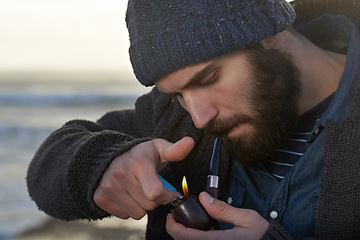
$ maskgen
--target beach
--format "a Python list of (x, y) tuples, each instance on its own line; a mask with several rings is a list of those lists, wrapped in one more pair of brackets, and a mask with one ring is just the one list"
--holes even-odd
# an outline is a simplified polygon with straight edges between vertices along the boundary
[(136, 98), (149, 90), (141, 86), (135, 78), (132, 71), (128, 53), (129, 41), (125, 21), (125, 13), (127, 2), (115, 0), (42, 1), (13, 0), (1, 2), (0, 13), (1, 42), (0, 47), (1, 56), (0, 61), (0, 240), (27, 239), (143, 239), (145, 221), (124, 221), (114, 218), (93, 222), (82, 221), (70, 222), (63, 222), (51, 218), (39, 210), (28, 194), (26, 182), (27, 168), (37, 149), (47, 136), (71, 119), (83, 119), (95, 121), (109, 111), (133, 107)]
[(123, 221), (113, 218), (95, 222), (82, 221), (72, 222), (62, 222), (51, 218), (39, 210), (28, 194), (26, 183), (26, 175), (28, 166), (37, 149), (47, 136), (68, 121), (74, 119), (84, 119), (95, 121), (107, 112), (127, 108), (133, 108), (136, 98), (149, 90), (142, 87), (138, 82), (127, 75), (98, 72), (69, 72), (65, 73), (57, 72), (26, 73), (26, 72), (7, 73), (1, 72), (0, 77), (0, 240), (23, 239), (143, 239), (145, 222)]
[(127, 220), (123, 220), (113, 217), (112, 218), (104, 219), (100, 221), (91, 222), (87, 221), (78, 221), (66, 222), (54, 219), (48, 220), (36, 228), (30, 229), (14, 239), (15, 240), (101, 240), (111, 240), (115, 239), (120, 240), (143, 240), (145, 235), (146, 217), (138, 221), (129, 219)]

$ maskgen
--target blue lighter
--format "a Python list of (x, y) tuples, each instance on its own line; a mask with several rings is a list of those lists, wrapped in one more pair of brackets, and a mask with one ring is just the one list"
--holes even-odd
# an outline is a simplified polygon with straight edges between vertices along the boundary
[(176, 207), (180, 205), (183, 201), (183, 199), (184, 197), (168, 182), (164, 179), (161, 175), (157, 174), (160, 179), (162, 182), (163, 186), (167, 189), (176, 193), (177, 195), (177, 199), (171, 203), (172, 205)]

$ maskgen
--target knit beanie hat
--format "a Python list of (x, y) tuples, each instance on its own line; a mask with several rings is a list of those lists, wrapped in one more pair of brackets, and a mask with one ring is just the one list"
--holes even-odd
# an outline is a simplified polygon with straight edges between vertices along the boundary
[(129, 33), (130, 41), (129, 53), (134, 72), (140, 83), (146, 86), (150, 86), (167, 74), (185, 66), (200, 62), (241, 49), (250, 44), (258, 42), (282, 31), (292, 24), (295, 18), (294, 8), (285, 0), (129, 0), (126, 15), (126, 21)]

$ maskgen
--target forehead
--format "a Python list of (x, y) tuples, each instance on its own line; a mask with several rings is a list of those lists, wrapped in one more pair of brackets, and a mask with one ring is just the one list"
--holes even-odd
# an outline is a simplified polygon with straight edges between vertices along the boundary
[(208, 67), (209, 67), (216, 61), (214, 60), (209, 60), (204, 62), (198, 63), (181, 68), (175, 71), (168, 74), (157, 81), (156, 80), (155, 85), (162, 91), (167, 92), (176, 91), (176, 89), (179, 89), (186, 85), (190, 79), (194, 78), (196, 75)]
[(225, 65), (229, 65), (231, 66), (230, 62), (241, 62), (246, 61), (246, 57), (244, 57), (245, 50), (244, 52), (242, 48), (241, 50), (221, 56), (202, 62), (187, 66), (179, 69), (166, 75), (157, 81), (156, 80), (155, 84), (161, 91), (166, 92), (176, 92), (180, 89), (182, 89), (186, 86), (193, 81), (195, 82), (211, 73), (213, 70), (222, 68), (224, 64)]

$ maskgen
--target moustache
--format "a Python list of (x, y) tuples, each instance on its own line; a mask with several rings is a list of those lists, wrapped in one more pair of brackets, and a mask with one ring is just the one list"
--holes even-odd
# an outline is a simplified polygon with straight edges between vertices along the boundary
[(237, 114), (227, 119), (221, 120), (223, 119), (213, 119), (210, 121), (205, 129), (205, 133), (211, 135), (217, 136), (221, 135), (225, 135), (233, 128), (241, 124), (255, 124), (255, 119), (247, 115), (243, 114)]

